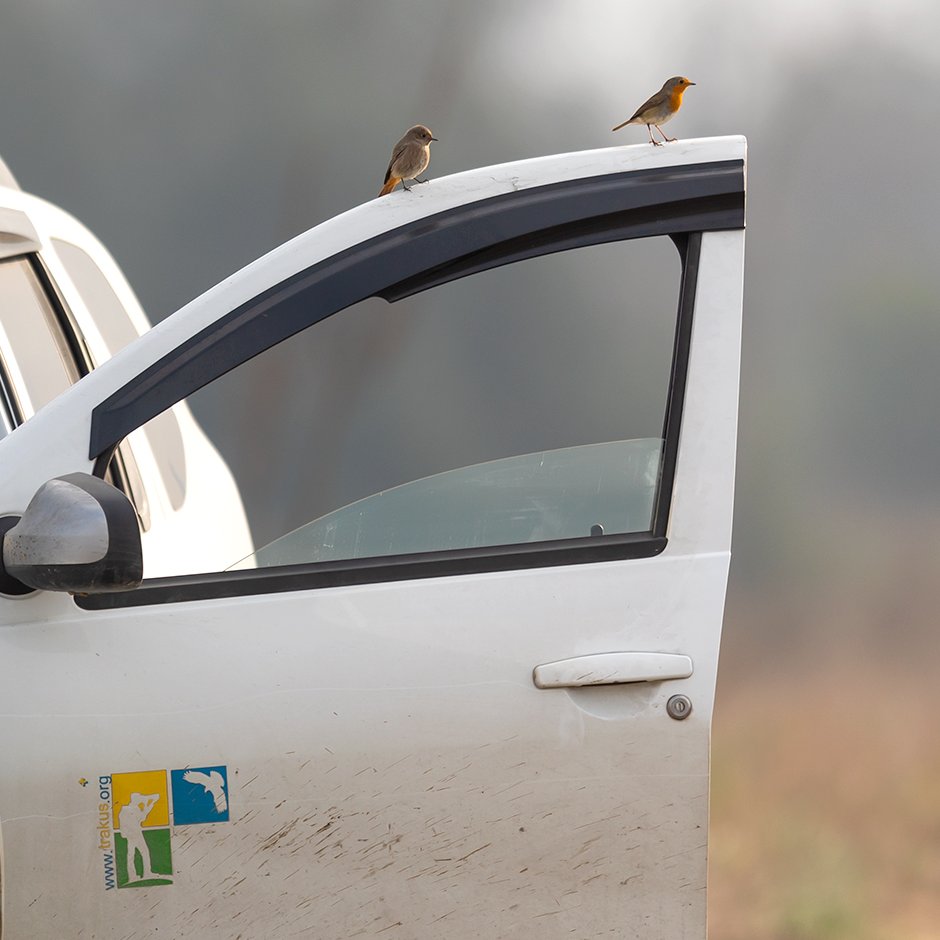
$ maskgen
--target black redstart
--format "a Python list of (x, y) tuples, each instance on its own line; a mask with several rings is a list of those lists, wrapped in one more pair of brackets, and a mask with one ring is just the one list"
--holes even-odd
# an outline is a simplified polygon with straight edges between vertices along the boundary
[(392, 155), (385, 176), (384, 184), (379, 194), (380, 196), (390, 193), (400, 181), (404, 190), (409, 188), (404, 184), (406, 179), (414, 180), (428, 167), (430, 156), (429, 142), (437, 140), (425, 125), (415, 125), (408, 130), (393, 148)]

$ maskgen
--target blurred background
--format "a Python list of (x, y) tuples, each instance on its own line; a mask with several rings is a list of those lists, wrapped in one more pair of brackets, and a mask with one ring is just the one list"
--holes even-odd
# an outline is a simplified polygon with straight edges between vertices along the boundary
[[(74, 212), (111, 248), (154, 322), (290, 236), (376, 194), (392, 144), (410, 123), (426, 122), (441, 140), (432, 153), (431, 176), (533, 155), (644, 141), (644, 127), (609, 133), (673, 73), (696, 81), (669, 132), (680, 137), (743, 133), (749, 138), (748, 235), (738, 486), (733, 561), (716, 713), (710, 873), (710, 935), (714, 940), (940, 937), (940, 727), (934, 702), (940, 643), (935, 612), (940, 574), (940, 367), (940, 195), (934, 163), (940, 136), (940, 9), (934, 0), (720, 0), (658, 4), (540, 0), (359, 0), (160, 0), (5, 0), (0, 11), (0, 152), (24, 187)], [(231, 409), (207, 399), (195, 411), (236, 469), (251, 473), (251, 444)]]

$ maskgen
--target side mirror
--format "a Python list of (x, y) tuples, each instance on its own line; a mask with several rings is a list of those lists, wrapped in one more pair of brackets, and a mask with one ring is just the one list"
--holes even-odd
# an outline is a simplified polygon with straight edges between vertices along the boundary
[(143, 571), (140, 533), (135, 509), (125, 495), (101, 479), (85, 473), (73, 473), (48, 481), (38, 490), (21, 518), (2, 537), (0, 572), (30, 588), (84, 594), (133, 589), (141, 583)]

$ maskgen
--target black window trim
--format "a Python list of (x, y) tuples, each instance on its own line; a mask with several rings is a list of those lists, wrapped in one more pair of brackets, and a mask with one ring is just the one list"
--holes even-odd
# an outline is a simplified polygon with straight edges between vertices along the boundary
[(10, 424), (10, 432), (25, 422), (22, 406), (11, 378), (8, 367), (0, 351), (0, 409), (2, 409), (6, 424)]
[[(322, 319), (372, 295), (394, 300), (502, 264), (577, 247), (662, 234), (671, 235), (680, 253), (682, 266), (672, 369), (664, 423), (664, 451), (651, 531), (296, 565), (148, 579), (136, 590), (75, 598), (84, 609), (103, 609), (496, 571), (652, 557), (665, 549), (687, 371), (702, 232), (744, 228), (744, 170), (742, 160), (634, 172), (554, 184), (463, 206), (406, 225), (333, 256), (238, 308), (180, 346), (97, 407), (93, 413), (91, 455), (102, 461), (120, 438), (187, 395), (255, 355)], [(428, 257), (426, 236), (450, 241), (451, 258), (401, 276), (401, 246)], [(360, 259), (380, 267), (385, 282), (376, 289), (374, 278), (352, 272), (361, 294), (350, 301), (349, 272)], [(327, 286), (314, 305), (296, 302), (308, 290), (319, 290), (337, 268), (345, 291)], [(501, 228), (499, 203), (523, 214)], [(290, 319), (278, 309), (277, 326), (267, 316), (278, 301), (289, 303)], [(581, 208), (560, 221), (553, 209)], [(380, 243), (390, 242), (393, 265)], [(521, 207), (513, 197), (530, 196)]]

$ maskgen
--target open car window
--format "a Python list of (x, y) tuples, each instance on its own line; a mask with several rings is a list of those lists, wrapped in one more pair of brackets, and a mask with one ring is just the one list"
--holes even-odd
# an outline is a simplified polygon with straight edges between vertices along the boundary
[[(218, 312), (201, 303), (189, 313), (195, 329), (93, 407), (89, 451), (100, 470), (115, 444), (184, 398), (218, 444), (239, 483), (256, 547), (248, 557), (242, 550), (223, 565), (165, 573), (148, 585), (138, 589), (93, 604), (120, 606), (480, 571), (649, 557), (666, 548), (704, 233), (743, 227), (744, 160), (726, 159), (667, 168), (653, 167), (545, 183), (463, 203), (355, 238), (358, 223), (380, 221), (372, 204), (311, 231), (244, 273), (249, 292), (234, 290), (230, 309)], [(563, 480), (565, 459), (577, 457), (583, 475), (570, 485)], [(616, 456), (617, 446), (638, 447), (647, 442), (646, 458)], [(631, 482), (610, 484), (605, 475), (612, 464)], [(199, 548), (183, 554), (191, 567)], [(589, 464), (584, 454), (611, 458)]]
[(270, 567), (650, 533), (661, 475), (682, 266), (681, 252), (669, 237), (661, 237), (574, 249), (507, 265), (432, 288), (389, 304), (376, 297), (354, 305), (240, 367), (189, 398), (208, 430), (231, 440), (242, 427), (244, 447), (225, 453), (240, 485), (258, 548), (248, 559), (233, 558), (231, 568)]

